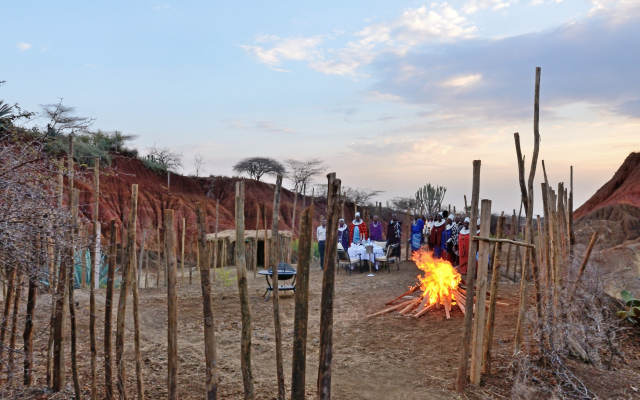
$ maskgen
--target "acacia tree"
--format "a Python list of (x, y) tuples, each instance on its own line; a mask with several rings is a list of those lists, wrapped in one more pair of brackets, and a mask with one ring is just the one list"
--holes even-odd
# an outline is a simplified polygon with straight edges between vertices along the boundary
[(204, 155), (203, 157), (201, 153), (196, 153), (194, 157), (194, 166), (196, 173), (196, 177), (199, 177), (199, 173), (203, 170), (203, 168), (206, 163), (206, 161), (204, 161)]
[(41, 104), (41, 116), (45, 118), (49, 119), (46, 129), (47, 135), (52, 136), (56, 136), (72, 132), (72, 131), (83, 132), (87, 131), (96, 119), (92, 118), (82, 117), (75, 116), (75, 107), (67, 106), (62, 103), (63, 99), (61, 97), (59, 103), (45, 104)]
[(442, 186), (438, 186), (432, 185), (429, 183), (417, 191), (415, 196), (416, 202), (416, 209), (426, 210), (430, 214), (436, 211), (440, 208), (446, 192), (446, 188)]
[(344, 187), (343, 194), (344, 198), (349, 201), (356, 203), (359, 205), (368, 206), (372, 205), (371, 200), (377, 195), (385, 191), (366, 189), (354, 188), (348, 187)]
[(395, 211), (404, 213), (408, 209), (409, 209), (415, 212), (417, 203), (415, 198), (409, 197), (396, 197), (387, 201), (387, 207)]
[(307, 185), (312, 181), (313, 177), (318, 175), (325, 171), (328, 167), (324, 164), (324, 160), (317, 158), (310, 158), (305, 160), (287, 159), (285, 162), (289, 169), (288, 178), (294, 183), (294, 187), (300, 188), (304, 188), (305, 194)]
[(182, 160), (182, 154), (171, 151), (171, 149), (167, 148), (159, 148), (154, 145), (154, 146), (150, 148), (148, 154), (145, 158), (150, 161), (160, 165), (166, 170), (176, 172), (183, 167)]
[(261, 177), (265, 175), (276, 175), (278, 174), (285, 175), (286, 171), (285, 167), (275, 159), (266, 157), (250, 157), (241, 160), (233, 166), (233, 171), (241, 174), (246, 173), (252, 178), (260, 181)]

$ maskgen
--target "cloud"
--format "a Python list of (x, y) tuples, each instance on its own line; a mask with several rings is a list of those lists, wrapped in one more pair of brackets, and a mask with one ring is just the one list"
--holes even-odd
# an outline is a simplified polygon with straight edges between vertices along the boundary
[(618, 105), (614, 110), (617, 114), (626, 115), (635, 118), (640, 118), (640, 98), (636, 99), (630, 100), (624, 102)]
[(21, 42), (16, 45), (16, 46), (19, 50), (20, 51), (26, 51), (32, 48), (34, 46), (32, 45), (27, 43)]
[[(532, 112), (534, 68), (539, 65), (542, 69), (541, 94), (542, 111), (546, 118), (553, 117), (549, 108), (581, 102), (613, 109), (626, 115), (637, 115), (637, 100), (640, 89), (637, 68), (640, 62), (640, 16), (623, 21), (601, 16), (597, 16), (542, 32), (499, 39), (474, 39), (430, 46), (428, 50), (416, 48), (403, 55), (387, 53), (372, 62), (371, 74), (379, 80), (369, 87), (370, 96), (400, 100), (430, 108), (427, 114), (439, 113), (459, 115), (466, 118), (499, 119), (503, 120), (529, 118)], [(414, 66), (411, 79), (404, 79), (408, 66)]]
[(297, 134), (298, 132), (292, 129), (288, 128), (284, 128), (276, 127), (272, 122), (268, 121), (254, 121), (256, 128), (264, 131), (268, 133), (289, 134)]
[(85, 64), (85, 66), (92, 68), (97, 68), (97, 66), (93, 64), (89, 63)]
[[(463, 7), (463, 11), (468, 14), (472, 14), (478, 11), (478, 10), (490, 8), (494, 11), (507, 7), (517, 2), (517, 0), (509, 0), (505, 1), (501, 0), (469, 0)], [(543, 2), (540, 0), (533, 0), (538, 1)]]
[(361, 67), (371, 64), (381, 53), (390, 52), (401, 55), (406, 53), (412, 48), (428, 43), (440, 41), (452, 41), (462, 39), (469, 39), (475, 36), (476, 28), (464, 17), (445, 3), (434, 9), (429, 9), (425, 6), (418, 8), (408, 8), (394, 21), (372, 24), (353, 34), (355, 38), (342, 47), (325, 49), (320, 47), (326, 41), (337, 36), (319, 35), (310, 37), (282, 38), (271, 35), (260, 35), (256, 37), (254, 45), (240, 45), (244, 50), (260, 62), (271, 66), (280, 65), (284, 60), (307, 61), (310, 68), (326, 74), (356, 77), (368, 77), (368, 73), (360, 71)]
[(282, 39), (276, 36), (261, 35), (255, 41), (259, 43), (273, 43), (269, 49), (264, 46), (241, 45), (241, 47), (260, 62), (272, 66), (280, 65), (283, 60), (296, 60), (300, 61), (305, 60), (309, 61), (315, 59), (318, 53), (315, 49), (323, 40), (323, 36), (288, 38)]
[(352, 107), (347, 107), (349, 108), (339, 108), (330, 110), (327, 112), (334, 113), (344, 114), (344, 121), (348, 122), (350, 117), (361, 111), (360, 109)]

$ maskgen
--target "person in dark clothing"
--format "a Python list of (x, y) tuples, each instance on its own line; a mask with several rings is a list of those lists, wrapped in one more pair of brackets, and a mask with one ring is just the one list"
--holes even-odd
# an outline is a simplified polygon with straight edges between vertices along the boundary
[(387, 246), (392, 245), (398, 244), (396, 252), (396, 256), (400, 257), (400, 247), (399, 245), (401, 241), (402, 231), (402, 226), (401, 222), (397, 220), (397, 217), (395, 213), (393, 213), (390, 221), (387, 227), (386, 238), (387, 236)]
[(339, 221), (338, 234), (338, 243), (342, 244), (343, 250), (347, 250), (349, 247), (350, 240), (349, 235), (349, 231), (348, 227), (345, 223), (344, 219), (340, 219)]
[(316, 234), (318, 242), (318, 247), (320, 255), (320, 269), (323, 270), (324, 262), (326, 234), (326, 219), (323, 218), (321, 222), (321, 226), (318, 227)]

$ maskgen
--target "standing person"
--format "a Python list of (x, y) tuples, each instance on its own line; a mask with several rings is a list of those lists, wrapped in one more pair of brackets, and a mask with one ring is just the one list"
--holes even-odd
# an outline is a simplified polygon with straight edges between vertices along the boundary
[(421, 247), (422, 237), (424, 225), (424, 221), (419, 218), (418, 214), (414, 214), (414, 220), (412, 221), (411, 232), (411, 248), (412, 252), (418, 251)]
[(470, 220), (467, 216), (464, 221), (464, 226), (460, 231), (458, 237), (458, 249), (459, 263), (458, 272), (461, 274), (466, 275), (467, 271), (469, 251), (470, 239), (470, 228), (469, 230)]
[(317, 227), (316, 237), (317, 235), (319, 253), (320, 255), (320, 269), (323, 270), (324, 262), (325, 247), (326, 235), (326, 219), (322, 217), (321, 226)]
[(434, 216), (433, 214), (429, 214), (427, 224), (426, 222), (425, 227), (426, 238), (425, 240), (429, 248), (431, 249), (430, 243), (431, 231), (434, 225)]
[(401, 243), (402, 229), (402, 224), (397, 218), (396, 214), (392, 213), (391, 219), (387, 227), (386, 238), (387, 236), (387, 246), (398, 245), (396, 248), (396, 255), (400, 258), (400, 248), (399, 244)]
[(442, 233), (446, 227), (445, 224), (445, 220), (441, 211), (437, 216), (437, 220), (435, 221), (431, 231), (430, 240), (430, 245), (433, 250), (435, 259), (441, 259), (441, 247)]
[(349, 234), (348, 227), (345, 223), (344, 219), (341, 218), (339, 221), (338, 234), (338, 241), (342, 246), (344, 250), (347, 250), (349, 246)]
[(383, 233), (382, 226), (381, 222), (378, 221), (378, 215), (374, 215), (373, 220), (370, 224), (369, 228), (370, 238), (373, 241), (383, 241)]
[(453, 258), (451, 261), (452, 265), (457, 265), (458, 259), (458, 239), (459, 233), (462, 227), (460, 223), (460, 219), (458, 215), (455, 215), (451, 231), (452, 244), (451, 253)]
[(446, 218), (446, 222), (444, 230), (442, 231), (441, 246), (442, 258), (446, 261), (451, 261), (451, 253), (450, 247), (452, 239), (451, 240), (452, 221), (453, 217), (450, 215)]
[(350, 235), (351, 243), (355, 244), (359, 244), (367, 239), (368, 236), (367, 227), (363, 220), (361, 218), (359, 212), (356, 212), (355, 217), (350, 228)]

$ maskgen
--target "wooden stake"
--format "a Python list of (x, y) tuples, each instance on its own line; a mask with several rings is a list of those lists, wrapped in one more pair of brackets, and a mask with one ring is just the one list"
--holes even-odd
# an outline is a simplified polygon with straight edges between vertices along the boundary
[[(495, 246), (492, 277), (490, 294), (489, 307), (486, 324), (482, 358), (483, 362), (482, 369), (482, 374), (489, 375), (491, 371), (491, 363), (492, 359), (491, 354), (496, 309), (496, 305), (498, 294), (498, 290), (500, 275), (500, 271), (502, 259), (502, 242), (497, 242)], [(505, 219), (503, 212), (498, 221), (496, 233), (496, 238), (502, 238)]]
[[(460, 392), (464, 390), (467, 382), (468, 361), (470, 353), (470, 343), (472, 335), (472, 328), (473, 312), (465, 313), (463, 324), (462, 343), (455, 386), (456, 391)], [(478, 241), (471, 241), (469, 252), (470, 256), (468, 261), (467, 278), (467, 295), (465, 309), (469, 310), (473, 310), (473, 301), (475, 290), (476, 260), (473, 255), (476, 254), (478, 247)], [(473, 176), (472, 197), (470, 214), (470, 218), (472, 222), (477, 220), (478, 216), (479, 195), (480, 185), (480, 173), (481, 161), (476, 159), (473, 163)]]
[(78, 236), (80, 247), (79, 253), (80, 257), (81, 267), (80, 281), (81, 289), (84, 290), (86, 289), (86, 283), (87, 285), (86, 278), (87, 269), (86, 258), (86, 254), (87, 250), (85, 246), (85, 233), (84, 224), (79, 230), (79, 238)]
[(277, 400), (284, 400), (285, 392), (285, 388), (283, 364), (281, 328), (279, 309), (279, 293), (278, 270), (278, 247), (279, 243), (278, 224), (279, 216), (282, 175), (278, 174), (276, 180), (273, 211), (272, 218), (272, 239), (270, 255), (270, 266), (273, 272), (272, 279), (273, 285), (272, 295), (274, 318), (276, 349), (276, 362), (278, 389)]
[(318, 378), (318, 400), (327, 400), (331, 399), (331, 377), (333, 342), (333, 308), (336, 268), (337, 250), (337, 236), (339, 220), (341, 214), (340, 205), (341, 182), (333, 172), (327, 175), (328, 180), (327, 211), (327, 239), (325, 243), (325, 266), (323, 274), (320, 325), (320, 340)]
[[(253, 273), (255, 279), (257, 277), (258, 255), (258, 241), (259, 237), (258, 233), (259, 233), (260, 212), (260, 208), (258, 204), (256, 204), (256, 231), (255, 240), (254, 255), (255, 267)], [(295, 206), (294, 208), (294, 217), (295, 215)], [(266, 240), (264, 241), (265, 245), (266, 245)], [(297, 198), (297, 192), (296, 194), (296, 200)], [(264, 266), (266, 269), (266, 264)]]
[(251, 399), (255, 399), (251, 358), (251, 345), (252, 323), (247, 276), (246, 261), (246, 253), (244, 243), (244, 228), (245, 224), (244, 211), (244, 181), (238, 181), (236, 185), (235, 212), (236, 230), (236, 244), (235, 249), (236, 269), (242, 320), (241, 353), (241, 366), (243, 379), (245, 400)]
[(297, 281), (295, 296), (295, 306), (294, 329), (292, 370), (292, 400), (305, 400), (306, 349), (308, 314), (308, 301), (310, 258), (310, 251), (313, 240), (312, 232), (314, 208), (312, 203), (310, 207), (303, 211), (301, 215), (301, 228), (299, 234)]
[[(25, 326), (23, 334), (24, 352), (24, 373), (23, 382), (26, 387), (32, 385), (33, 345), (32, 341), (33, 331), (33, 319), (37, 296), (38, 282), (38, 274), (34, 271), (28, 274), (29, 281), (27, 307), (26, 311)], [(42, 266), (46, 258), (46, 238), (38, 233), (38, 239), (35, 246), (37, 257), (36, 262), (38, 266)]]
[(131, 264), (134, 269), (139, 269), (136, 271), (132, 271), (132, 285), (131, 283), (133, 298), (134, 335), (136, 374), (137, 391), (138, 395), (138, 400), (144, 400), (144, 386), (142, 370), (142, 363), (140, 337), (140, 326), (139, 303), (139, 279), (142, 267), (146, 231), (144, 229), (140, 253), (140, 259), (139, 266), (136, 262), (135, 255), (136, 231), (136, 226), (134, 225), (130, 230), (130, 235), (132, 235), (132, 241), (133, 245), (132, 250), (133, 259)]
[(593, 234), (590, 241), (578, 274), (574, 286), (572, 293), (572, 297), (574, 295), (580, 280), (580, 279), (584, 272), (594, 246), (597, 240), (598, 233), (596, 230)]
[[(181, 284), (184, 285), (185, 273), (185, 239), (186, 221), (184, 217), (182, 220), (182, 230), (181, 251), (181, 269), (182, 273)], [(207, 268), (209, 268), (209, 264), (207, 264)]]
[(106, 400), (113, 400), (113, 372), (111, 360), (112, 354), (111, 346), (112, 328), (112, 310), (113, 298), (114, 280), (116, 265), (117, 241), (117, 235), (115, 219), (110, 220), (110, 241), (106, 291), (105, 310), (104, 339), (105, 381), (105, 396)]
[(161, 264), (162, 266), (161, 260), (161, 256), (160, 237), (159, 228), (156, 229), (157, 233), (157, 272), (156, 283), (156, 287), (160, 287), (160, 278)]
[(146, 251), (145, 264), (145, 289), (149, 287), (148, 285), (149, 283), (148, 271), (149, 267), (149, 250)]
[[(15, 298), (13, 312), (11, 320), (11, 326), (10, 341), (8, 358), (7, 363), (13, 371), (13, 359), (15, 354), (17, 330), (18, 324), (18, 317), (23, 284), (23, 274), (22, 270), (18, 270), (14, 298)], [(10, 370), (8, 381), (6, 385), (11, 386), (11, 381), (12, 375)]]
[(165, 256), (168, 274), (167, 278), (168, 282), (167, 288), (168, 312), (167, 360), (168, 376), (167, 382), (168, 388), (168, 393), (167, 398), (171, 400), (177, 400), (178, 396), (177, 377), (178, 379), (177, 338), (177, 294), (176, 290), (177, 276), (177, 268), (174, 247), (175, 249), (174, 216), (174, 210), (166, 209), (164, 212), (164, 244)]
[(98, 220), (99, 206), (99, 179), (100, 157), (94, 157), (94, 207), (93, 212), (91, 250), (90, 254), (91, 260), (90, 293), (90, 336), (91, 366), (90, 378), (91, 382), (91, 400), (97, 400), (97, 354), (96, 331), (96, 314), (95, 289), (99, 283), (97, 278), (99, 277), (98, 264), (99, 251), (98, 248), (100, 229)]
[[(200, 272), (203, 306), (204, 335), (205, 342), (206, 400), (217, 400), (218, 370), (216, 355), (215, 327), (214, 323), (212, 302), (211, 285), (208, 268), (202, 268)], [(199, 202), (196, 205), (196, 218), (198, 233), (197, 247), (207, 258), (209, 254), (203, 250), (207, 246), (206, 227), (206, 211), (203, 203)], [(203, 264), (208, 265), (208, 259)]]
[(405, 260), (408, 261), (410, 260), (411, 250), (411, 224), (410, 209), (409, 207), (407, 208), (406, 221), (407, 234), (406, 237), (407, 238), (406, 249)]
[[(79, 382), (79, 378), (77, 362), (77, 336), (74, 293), (75, 285), (74, 281), (75, 269), (74, 250), (72, 247), (69, 252), (69, 271), (67, 272), (69, 280), (68, 293), (71, 334), (71, 351), (72, 373), (75, 395), (76, 400), (81, 400), (81, 391)], [(79, 193), (79, 189), (73, 189), (73, 195), (71, 205), (72, 229), (70, 237), (73, 244), (78, 236), (77, 211), (78, 205)]]
[[(485, 306), (487, 287), (487, 282), (488, 260), (490, 253), (490, 246), (488, 241), (482, 241), (479, 246), (479, 257), (476, 287), (476, 300), (475, 317), (473, 327), (473, 335), (471, 357), (470, 382), (477, 386), (480, 384), (482, 361), (482, 350), (484, 337), (485, 319)], [(484, 199), (481, 203), (481, 216), (480, 235), (487, 238), (490, 234), (491, 210), (491, 200)]]
[(122, 274), (116, 326), (116, 363), (118, 370), (117, 377), (118, 375), (117, 389), (121, 400), (127, 400), (126, 381), (126, 375), (124, 357), (124, 337), (126, 309), (126, 303), (130, 285), (133, 278), (131, 273), (135, 273), (135, 234), (137, 215), (138, 185), (133, 183), (132, 188), (131, 205), (128, 220), (127, 235), (122, 267)]
[(139, 258), (137, 270), (137, 278), (136, 283), (138, 287), (142, 287), (141, 280), (141, 275), (144, 258), (144, 253), (146, 238), (146, 229), (143, 229), (143, 233), (139, 255)]

